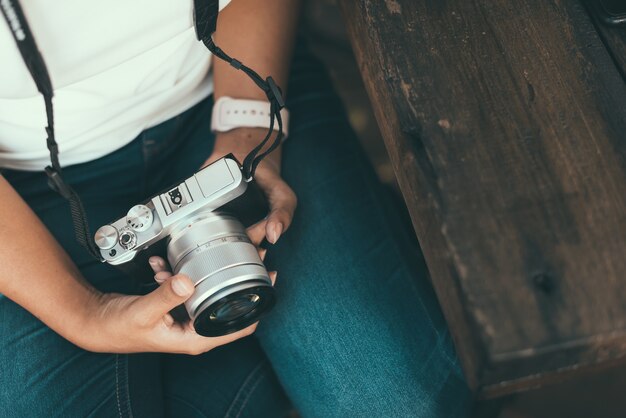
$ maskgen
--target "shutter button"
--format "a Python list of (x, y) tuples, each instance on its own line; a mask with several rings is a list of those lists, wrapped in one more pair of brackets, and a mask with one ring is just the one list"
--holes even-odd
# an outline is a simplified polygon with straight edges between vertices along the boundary
[(97, 246), (102, 250), (107, 250), (112, 248), (116, 245), (118, 238), (118, 233), (117, 229), (110, 225), (104, 225), (97, 230), (95, 236), (95, 241)]

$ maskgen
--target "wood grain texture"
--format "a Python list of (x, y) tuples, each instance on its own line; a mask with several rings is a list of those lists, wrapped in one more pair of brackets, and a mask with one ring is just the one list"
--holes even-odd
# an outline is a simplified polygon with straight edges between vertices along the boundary
[(504, 0), (342, 0), (341, 5), (352, 45), (438, 294), (470, 384), (487, 398), (553, 381), (581, 369), (623, 360), (626, 354), (626, 84), (583, 7), (577, 1), (531, 0), (514, 4)]

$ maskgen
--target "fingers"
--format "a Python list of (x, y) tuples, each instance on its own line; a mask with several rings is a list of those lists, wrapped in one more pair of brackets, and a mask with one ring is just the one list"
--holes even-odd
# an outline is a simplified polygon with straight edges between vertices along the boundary
[[(265, 220), (254, 226), (249, 229), (249, 233), (253, 233), (252, 240), (262, 237), (266, 238), (270, 243), (275, 244), (283, 233), (289, 228), (297, 205), (297, 199), (295, 194), (292, 190), (277, 173), (267, 170), (258, 173), (256, 177), (257, 182), (266, 194), (270, 207), (270, 212)], [(259, 230), (264, 227), (264, 232)]]
[(155, 274), (154, 278), (157, 283), (161, 284), (170, 277), (173, 275), (167, 268), (167, 266), (163, 258), (156, 256), (152, 256), (154, 257), (150, 257), (149, 262), (150, 265)]
[(283, 219), (289, 219), (290, 223), (290, 218), (281, 217), (284, 218), (280, 219), (274, 211), (272, 215), (268, 220), (266, 227), (265, 235), (270, 243), (275, 244), (278, 240), (284, 231), (286, 222), (285, 223)]
[(281, 180), (280, 185), (272, 189), (268, 198), (270, 202), (271, 210), (267, 218), (265, 235), (270, 243), (275, 244), (278, 240), (283, 232), (289, 228), (297, 205), (297, 199), (294, 192)]
[(185, 324), (176, 324), (165, 332), (161, 334), (159, 340), (160, 350), (164, 352), (175, 353), (180, 353), (192, 355), (199, 355), (219, 346), (227, 344), (239, 339), (250, 335), (255, 332), (258, 322), (244, 329), (228, 335), (217, 337), (206, 337), (198, 335), (195, 331), (192, 324), (189, 322)]
[[(165, 263), (162, 257), (154, 256), (149, 259), (149, 263), (155, 273), (154, 280), (160, 285), (166, 281), (173, 276), (172, 272), (168, 271)], [(261, 248), (257, 246), (257, 250), (261, 261), (264, 261), (267, 253), (267, 249)], [(272, 272), (269, 276), (271, 277)]]
[(283, 233), (287, 230), (291, 223), (295, 209), (297, 205), (297, 200), (293, 192), (289, 193), (277, 192), (270, 192), (271, 196), (267, 197), (270, 203), (270, 212), (266, 218), (248, 228), (246, 232), (254, 245), (259, 246), (264, 239), (267, 239), (269, 243), (275, 244)]
[(279, 178), (274, 184), (272, 188), (269, 190), (268, 197), (271, 209), (267, 219), (265, 235), (270, 243), (275, 244), (278, 240), (283, 232), (290, 226), (297, 203), (297, 199), (295, 194), (283, 180)]
[(171, 314), (166, 314), (162, 319), (166, 326), (168, 327), (172, 327), (175, 323), (175, 321)]
[(158, 272), (167, 270), (167, 265), (165, 261), (162, 257), (155, 256), (151, 256), (149, 260), (149, 264), (155, 273), (159, 273)]
[(177, 275), (167, 279), (155, 290), (148, 294), (137, 299), (135, 305), (136, 312), (135, 316), (138, 322), (147, 326), (157, 323), (175, 307), (185, 302), (194, 293), (194, 286), (192, 282), (188, 277), (181, 275)]
[(258, 247), (265, 238), (266, 234), (266, 228), (267, 220), (263, 220), (246, 229), (247, 234), (254, 245)]
[(258, 325), (258, 322), (250, 326), (234, 333), (219, 337), (213, 337), (209, 338), (196, 335), (192, 342), (190, 343), (186, 352), (187, 354), (196, 355), (209, 351), (214, 348), (230, 343), (250, 335), (254, 333)]
[(155, 281), (159, 284), (163, 284), (165, 281), (171, 277), (172, 277), (172, 273), (168, 271), (160, 271), (162, 272), (158, 272), (154, 277)]

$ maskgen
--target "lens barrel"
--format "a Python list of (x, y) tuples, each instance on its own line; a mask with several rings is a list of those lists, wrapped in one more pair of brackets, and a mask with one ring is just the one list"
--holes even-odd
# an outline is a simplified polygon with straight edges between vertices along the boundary
[(219, 336), (238, 331), (258, 321), (261, 315), (270, 310), (275, 302), (274, 290), (267, 271), (261, 260), (255, 247), (250, 241), (243, 226), (236, 218), (222, 213), (206, 212), (192, 218), (174, 231), (170, 236), (167, 251), (169, 261), (175, 274), (185, 274), (193, 281), (196, 288), (194, 295), (184, 304), (198, 334), (205, 336)]

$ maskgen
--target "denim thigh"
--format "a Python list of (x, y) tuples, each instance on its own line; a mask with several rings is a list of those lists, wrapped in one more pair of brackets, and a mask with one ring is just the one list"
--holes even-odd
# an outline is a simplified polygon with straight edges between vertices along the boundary
[[(25, 310), (0, 294), (0, 417), (47, 416), (72, 417), (226, 417), (281, 416), (289, 409), (289, 403), (265, 356), (254, 338), (248, 338), (199, 356), (151, 354), (120, 355), (91, 353), (77, 347), (61, 337)], [(183, 177), (195, 172), (212, 151), (213, 140), (208, 123), (213, 101), (208, 99), (188, 111), (156, 127), (147, 130), (130, 144), (100, 159), (64, 169), (64, 177), (79, 193), (84, 203), (92, 230), (122, 215), (132, 206)], [(150, 290), (106, 264), (94, 260), (75, 242), (68, 204), (47, 187), (45, 173), (4, 170), (3, 174), (39, 217), (76, 263), (87, 280), (101, 291), (140, 294)], [(38, 259), (33, 253), (33, 263)]]
[(260, 326), (256, 334), (294, 404), (305, 417), (460, 417), (465, 415), (469, 402), (469, 393), (461, 373), (450, 336), (428, 279), (428, 274), (416, 245), (408, 239), (411, 228), (388, 203), (389, 196), (385, 193), (348, 123), (344, 110), (320, 64), (310, 58), (296, 57), (289, 89), (289, 106), (292, 119), (290, 137), (284, 145), (283, 175), (298, 197), (299, 204), (291, 228), (267, 254), (267, 264), (278, 271), (276, 308)]

